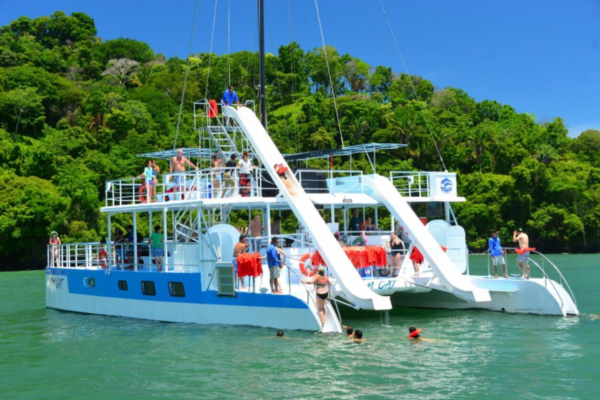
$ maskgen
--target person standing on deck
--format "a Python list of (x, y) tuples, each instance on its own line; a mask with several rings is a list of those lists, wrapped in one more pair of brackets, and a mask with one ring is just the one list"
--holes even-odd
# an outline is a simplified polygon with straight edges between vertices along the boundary
[(55, 267), (60, 267), (59, 258), (59, 245), (62, 244), (60, 239), (58, 236), (56, 231), (52, 231), (49, 243), (51, 247), (52, 266)]
[(238, 277), (238, 269), (237, 257), (247, 252), (248, 248), (250, 245), (246, 243), (246, 235), (242, 233), (239, 237), (239, 242), (234, 246), (232, 262), (234, 266), (234, 271), (236, 278), (238, 278), (242, 289), (245, 289), (246, 287), (244, 284), (244, 279)]
[(239, 173), (239, 192), (241, 197), (246, 197), (250, 196), (251, 190), (251, 170), (253, 167), (252, 162), (249, 158), (249, 154), (247, 150), (245, 150), (242, 155), (242, 159), (239, 161), (238, 166), (240, 168)]
[(354, 216), (350, 219), (349, 227), (350, 231), (356, 232), (361, 231), (361, 226), (363, 222), (363, 221), (361, 217), (359, 217), (359, 211), (360, 210), (356, 209), (352, 212)]
[(235, 188), (235, 181), (233, 177), (235, 169), (237, 166), (236, 158), (237, 158), (236, 154), (231, 154), (230, 160), (226, 162), (225, 166), (228, 167), (223, 174), (223, 192), (222, 197), (230, 197), (234, 194)]
[(530, 279), (530, 274), (529, 259), (530, 251), (524, 249), (529, 249), (529, 239), (527, 234), (523, 232), (522, 227), (513, 232), (513, 242), (519, 242), (519, 248), (521, 251), (518, 256), (517, 260), (517, 264), (522, 273), (522, 277), (526, 279)]
[(163, 234), (159, 232), (161, 229), (159, 225), (154, 227), (154, 231), (151, 235), (147, 243), (151, 246), (151, 255), (153, 259), (154, 257), (154, 262), (157, 267), (158, 272), (162, 271), (164, 253), (163, 238)]
[(157, 194), (158, 180), (158, 176), (160, 173), (160, 169), (157, 164), (155, 160), (152, 160), (152, 172), (153, 176), (154, 190), (153, 189), (154, 195), (154, 201), (157, 202)]
[(499, 262), (502, 266), (502, 272), (504, 278), (508, 278), (506, 271), (506, 267), (503, 255), (504, 251), (502, 248), (500, 239), (498, 236), (498, 231), (494, 230), (491, 237), (488, 242), (490, 254), (492, 258), (494, 270), (495, 278), (498, 279), (497, 266)]
[[(238, 96), (234, 89), (233, 85), (229, 85), (228, 89), (223, 93), (222, 102), (222, 107), (231, 106), (235, 104), (239, 106), (241, 106)], [(227, 119), (224, 115), (223, 118), (223, 124), (226, 125), (227, 123)]]
[[(272, 293), (277, 294), (283, 293), (279, 284), (280, 270), (283, 264), (280, 260), (279, 255), (281, 254), (286, 255), (277, 247), (278, 243), (278, 237), (273, 237), (270, 244), (266, 250), (266, 254), (270, 277), (270, 285)], [(284, 260), (285, 263), (285, 257)]]
[[(153, 198), (157, 199), (154, 191), (154, 179), (152, 165), (152, 160), (148, 160), (144, 169), (144, 172), (136, 178), (142, 178), (145, 184), (147, 192), (147, 197), (146, 202), (151, 203)], [(141, 198), (142, 202), (145, 201)]]
[(271, 234), (274, 235), (281, 235), (281, 217), (279, 216), (275, 216), (275, 217), (272, 224), (271, 225)]
[(183, 150), (179, 149), (176, 156), (171, 159), (170, 169), (170, 173), (180, 173), (173, 176), (176, 187), (176, 192), (182, 185), (185, 190), (185, 166), (188, 165), (195, 169), (198, 169), (197, 166), (190, 162), (188, 158), (183, 156)]
[(260, 215), (256, 214), (253, 219), (250, 223), (248, 227), (248, 231), (251, 238), (252, 251), (256, 252), (260, 252), (260, 243), (262, 234), (264, 230), (260, 219)]

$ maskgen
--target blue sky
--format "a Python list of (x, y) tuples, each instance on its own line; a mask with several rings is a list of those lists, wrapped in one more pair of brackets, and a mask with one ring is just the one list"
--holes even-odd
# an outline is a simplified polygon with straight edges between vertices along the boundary
[[(478, 101), (488, 99), (511, 105), (518, 111), (534, 114), (541, 121), (563, 117), (572, 137), (587, 129), (600, 129), (600, 0), (561, 1), (557, 0), (424, 0), (418, 1), (382, 0), (397, 39), (409, 73), (420, 75), (432, 81), (436, 88), (452, 86), (463, 89)], [(157, 52), (170, 56), (186, 57), (188, 51), (196, 0), (120, 0), (105, 0), (98, 2), (70, 0), (0, 0), (0, 25), (5, 25), (23, 15), (33, 18), (51, 14), (58, 9), (67, 13), (82, 11), (94, 18), (99, 36), (106, 40), (121, 37), (131, 38), (146, 42)], [(397, 52), (378, 0), (319, 0), (319, 7), (326, 43), (336, 47), (340, 53), (349, 53), (373, 66), (381, 65), (390, 66), (397, 72), (406, 72)], [(321, 46), (321, 41), (314, 0), (265, 0), (267, 18), (266, 45), (267, 51), (276, 53), (279, 46), (295, 40), (306, 50)], [(219, 0), (217, 10), (217, 21), (213, 51), (220, 54), (227, 53), (227, 25), (228, 3), (231, 2), (231, 51), (256, 50), (256, 0)], [(201, 0), (193, 52), (205, 52), (209, 50), (215, 0)]]

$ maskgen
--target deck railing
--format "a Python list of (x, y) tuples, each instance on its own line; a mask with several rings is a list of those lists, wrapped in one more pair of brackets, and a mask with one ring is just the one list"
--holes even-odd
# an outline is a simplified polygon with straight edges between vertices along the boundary
[[(304, 169), (296, 169), (294, 174), (304, 189), (306, 193), (349, 193), (364, 193), (364, 187), (362, 177), (364, 172), (353, 170), (326, 170)], [(325, 182), (322, 181), (324, 176)]]
[(407, 197), (431, 197), (430, 188), (430, 172), (412, 171), (390, 171), (390, 179), (401, 195)]

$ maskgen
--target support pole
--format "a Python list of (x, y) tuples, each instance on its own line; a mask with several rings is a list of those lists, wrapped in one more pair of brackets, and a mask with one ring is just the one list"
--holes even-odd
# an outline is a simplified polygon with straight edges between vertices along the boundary
[(134, 252), (133, 250), (134, 258), (134, 271), (138, 271), (138, 253), (137, 232), (137, 213), (133, 212), (133, 234)]
[(163, 260), (164, 258), (163, 270), (164, 272), (168, 272), (168, 267), (167, 269), (168, 262), (168, 258), (167, 237), (167, 229), (168, 225), (167, 220), (167, 209), (163, 207), (163, 230), (164, 228), (163, 235), (163, 249), (164, 255)]
[(107, 271), (111, 271), (110, 270), (112, 263), (112, 249), (113, 245), (112, 245), (111, 224), (111, 214), (107, 214), (107, 228), (108, 232), (107, 233), (108, 261)]

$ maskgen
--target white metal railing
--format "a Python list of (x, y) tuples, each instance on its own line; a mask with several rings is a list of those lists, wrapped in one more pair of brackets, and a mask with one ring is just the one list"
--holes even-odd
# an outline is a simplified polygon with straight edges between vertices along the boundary
[[(167, 272), (185, 272), (186, 268), (192, 268), (197, 269), (199, 260), (196, 251), (198, 243), (178, 243), (168, 242), (160, 246), (154, 246), (145, 242), (137, 243), (137, 252), (135, 251), (133, 243), (125, 243), (107, 244), (95, 242), (77, 243), (62, 244), (57, 246), (47, 245), (47, 266), (55, 268), (70, 268), (99, 270), (111, 269), (155, 272), (159, 270)], [(194, 251), (195, 257), (186, 257), (185, 253), (188, 248)]]
[[(171, 201), (237, 197), (257, 197), (261, 196), (263, 185), (263, 168), (252, 168), (246, 185), (242, 185), (239, 167), (222, 167), (217, 169), (209, 168), (183, 172), (167, 173), (162, 175), (162, 183), (156, 185), (156, 196), (159, 203)], [(123, 178), (106, 182), (105, 201), (107, 207), (127, 205), (147, 204), (155, 200), (149, 199), (146, 185), (139, 178)], [(225, 177), (226, 170), (231, 176)]]
[[(296, 169), (294, 174), (304, 189), (305, 193), (364, 193), (364, 188), (362, 176), (364, 172), (353, 170), (327, 170), (305, 169)], [(325, 176), (325, 181), (319, 176), (320, 175)], [(321, 187), (322, 184), (326, 185)]]
[(431, 197), (430, 188), (430, 172), (412, 171), (390, 171), (390, 179), (401, 195), (408, 197)]

